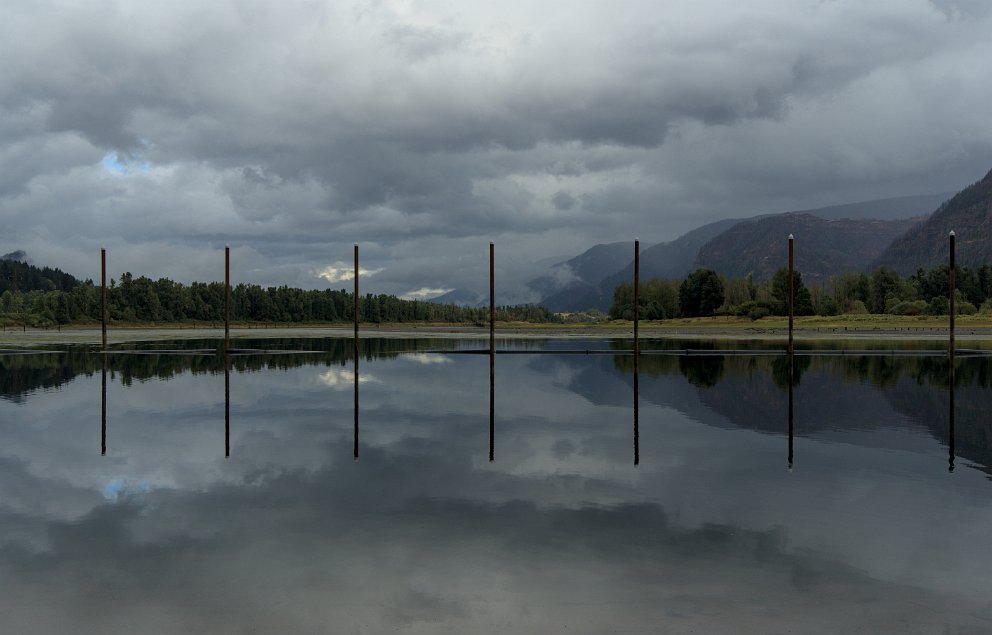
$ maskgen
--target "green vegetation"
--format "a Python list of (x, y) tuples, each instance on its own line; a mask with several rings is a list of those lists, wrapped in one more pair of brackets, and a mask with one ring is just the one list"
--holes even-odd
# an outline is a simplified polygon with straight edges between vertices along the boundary
[[(224, 283), (195, 283), (186, 285), (164, 278), (155, 280), (126, 273), (117, 281), (111, 280), (108, 289), (108, 318), (114, 322), (167, 324), (185, 322), (218, 323), (224, 320)], [(40, 275), (33, 278), (26, 274), (55, 270), (41, 270), (22, 263), (13, 263), (19, 266), (19, 290), (5, 289), (0, 297), (0, 325), (46, 327), (76, 323), (92, 323), (101, 319), (101, 290), (90, 281), (80, 283), (73, 278), (67, 289), (51, 288), (52, 279)], [(354, 317), (354, 295), (343, 290), (306, 290), (284, 286), (264, 288), (258, 285), (240, 284), (231, 289), (231, 319), (238, 322), (287, 323), (319, 323), (351, 322)], [(371, 323), (431, 322), (448, 323), (482, 323), (488, 321), (489, 309), (399, 299), (390, 295), (367, 294), (359, 299), (360, 321)], [(496, 318), (501, 321), (556, 322), (559, 318), (543, 307), (530, 305), (496, 307)], [(33, 290), (24, 290), (28, 280), (35, 280)], [(14, 261), (0, 261), (5, 265)]]
[(23, 257), (23, 251), (5, 255), (0, 261), (0, 294), (10, 290), (68, 291), (82, 283), (76, 278), (56, 268), (43, 267), (39, 268), (16, 259)]
[[(825, 283), (805, 284), (799, 271), (793, 274), (795, 316), (846, 316), (866, 314), (897, 316), (948, 315), (949, 271), (944, 264), (927, 271), (921, 269), (905, 279), (889, 267), (880, 267), (871, 274), (847, 273), (835, 276)], [(788, 272), (783, 266), (768, 282), (756, 283), (751, 276), (727, 279), (708, 269), (699, 269), (682, 281), (650, 279), (641, 285), (639, 318), (649, 320), (719, 316), (738, 316), (756, 320), (769, 316), (783, 316), (788, 314)], [(983, 265), (977, 268), (957, 267), (956, 274), (955, 307), (959, 315), (992, 314), (992, 267)], [(622, 283), (614, 290), (614, 301), (609, 314), (612, 319), (633, 319), (634, 312), (632, 283)]]

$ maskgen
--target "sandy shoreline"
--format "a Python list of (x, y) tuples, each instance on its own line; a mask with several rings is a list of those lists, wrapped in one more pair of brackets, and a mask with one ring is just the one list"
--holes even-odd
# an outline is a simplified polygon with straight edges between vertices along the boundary
[[(638, 336), (643, 340), (667, 339), (678, 340), (785, 340), (788, 334), (786, 327), (678, 325), (641, 325)], [(947, 327), (849, 327), (796, 327), (794, 337), (798, 340), (868, 339), (946, 341), (948, 337)], [(563, 339), (592, 340), (633, 338), (633, 327), (607, 325), (585, 326), (561, 326), (496, 325), (496, 339)], [(102, 341), (100, 328), (68, 328), (63, 330), (9, 329), (0, 335), (0, 347), (31, 347), (65, 345), (98, 345)], [(359, 332), (362, 338), (397, 338), (420, 337), (466, 339), (488, 339), (488, 327), (431, 325), (362, 325)], [(129, 342), (224, 338), (223, 328), (163, 328), (116, 328), (108, 331), (108, 343), (113, 344)], [(349, 327), (303, 327), (231, 328), (232, 339), (317, 338), (352, 338), (353, 330)], [(956, 340), (971, 342), (992, 341), (992, 327), (960, 327), (956, 333)]]

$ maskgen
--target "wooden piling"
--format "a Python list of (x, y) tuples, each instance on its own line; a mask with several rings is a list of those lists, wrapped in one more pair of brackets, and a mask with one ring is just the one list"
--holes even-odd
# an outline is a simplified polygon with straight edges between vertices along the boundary
[(955, 347), (955, 297), (956, 273), (955, 250), (955, 233), (952, 229), (949, 234), (949, 351), (952, 361)]
[(490, 344), (489, 349), (490, 372), (489, 376), (490, 380), (490, 397), (489, 404), (490, 408), (489, 455), (489, 462), (494, 461), (494, 446), (495, 426), (494, 403), (494, 377), (495, 355), (495, 295), (494, 272), (494, 242), (491, 241), (489, 245), (489, 279), (490, 301)]
[(794, 328), (794, 237), (791, 233), (788, 238), (788, 352), (791, 357), (794, 350), (793, 332)]
[(107, 350), (107, 297), (106, 274), (106, 249), (101, 247), (101, 319), (102, 341), (102, 350)]
[(788, 362), (788, 467), (791, 472), (793, 464), (793, 441), (794, 419), (794, 386), (795, 380), (794, 345), (794, 237), (791, 233), (788, 238)]
[(359, 246), (357, 242), (354, 245), (354, 337), (356, 352), (358, 349), (359, 327)]
[(634, 356), (639, 355), (639, 332), (638, 334), (639, 321), (639, 239), (635, 239), (634, 244), (634, 283), (633, 287), (634, 297), (634, 323), (633, 327), (634, 337)]
[(226, 245), (225, 248), (225, 294), (224, 298), (225, 342), (225, 351), (229, 350), (230, 310), (230, 297), (231, 293), (230, 282), (230, 247)]
[(359, 331), (360, 310), (359, 295), (360, 291), (359, 284), (360, 273), (359, 254), (359, 243), (354, 243), (353, 248), (354, 271), (353, 282), (353, 353), (354, 357), (353, 414), (354, 419), (353, 424), (354, 429), (353, 438), (353, 459), (358, 462), (359, 456), (359, 400), (360, 356)]
[(948, 440), (949, 452), (949, 471), (954, 472), (955, 443), (955, 347), (955, 312), (956, 263), (955, 244), (955, 233), (952, 229), (949, 233), (949, 334), (948, 351), (949, 419), (949, 436)]
[(495, 307), (494, 274), (494, 244), (491, 240), (489, 247), (489, 274), (490, 302), (490, 354), (494, 354), (495, 348), (494, 344), (495, 320)]

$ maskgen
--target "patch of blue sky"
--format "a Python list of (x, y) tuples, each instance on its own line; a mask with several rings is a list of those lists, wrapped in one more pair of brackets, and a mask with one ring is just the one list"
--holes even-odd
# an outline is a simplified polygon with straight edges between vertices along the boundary
[(133, 172), (147, 172), (150, 168), (150, 164), (146, 161), (137, 160), (137, 159), (130, 160), (123, 158), (116, 152), (112, 152), (105, 155), (101, 161), (102, 167), (108, 172), (114, 174), (123, 176)]
[(152, 490), (150, 482), (142, 480), (136, 483), (132, 483), (122, 478), (110, 480), (102, 489), (102, 494), (106, 501), (116, 502), (123, 497), (130, 495), (138, 495), (147, 493)]

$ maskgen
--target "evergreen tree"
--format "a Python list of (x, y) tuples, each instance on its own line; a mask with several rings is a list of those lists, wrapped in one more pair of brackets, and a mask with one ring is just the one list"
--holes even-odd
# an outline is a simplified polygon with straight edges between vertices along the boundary
[(713, 315), (722, 305), (724, 301), (723, 283), (715, 271), (708, 269), (698, 269), (689, 275), (679, 288), (679, 305), (682, 315), (692, 317)]

